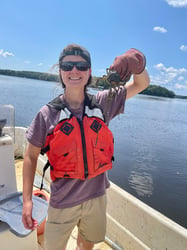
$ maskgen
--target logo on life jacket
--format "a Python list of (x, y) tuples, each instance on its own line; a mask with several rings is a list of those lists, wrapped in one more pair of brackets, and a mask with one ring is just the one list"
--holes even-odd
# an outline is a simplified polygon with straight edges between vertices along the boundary
[(69, 123), (67, 122), (65, 122), (61, 127), (60, 129), (64, 134), (69, 135), (72, 131), (74, 127)]
[(90, 127), (94, 132), (98, 133), (102, 126), (97, 120), (94, 120)]

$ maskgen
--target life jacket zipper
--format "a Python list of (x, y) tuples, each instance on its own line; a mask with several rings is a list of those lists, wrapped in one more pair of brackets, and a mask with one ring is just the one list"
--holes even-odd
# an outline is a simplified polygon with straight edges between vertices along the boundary
[(88, 163), (87, 158), (86, 145), (85, 134), (84, 132), (83, 121), (79, 119), (77, 119), (79, 123), (80, 127), (82, 142), (82, 150), (83, 154), (84, 168), (84, 175), (86, 179), (88, 176)]

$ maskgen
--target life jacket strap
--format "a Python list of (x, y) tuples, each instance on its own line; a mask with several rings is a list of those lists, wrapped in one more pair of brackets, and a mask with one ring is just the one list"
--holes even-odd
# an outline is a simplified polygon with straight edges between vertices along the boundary
[(42, 182), (41, 180), (40, 192), (43, 188), (43, 181), (45, 174), (46, 171), (50, 165), (49, 161), (47, 161), (43, 169)]
[(44, 155), (44, 154), (50, 150), (50, 146), (48, 144), (47, 146), (41, 149), (40, 154)]

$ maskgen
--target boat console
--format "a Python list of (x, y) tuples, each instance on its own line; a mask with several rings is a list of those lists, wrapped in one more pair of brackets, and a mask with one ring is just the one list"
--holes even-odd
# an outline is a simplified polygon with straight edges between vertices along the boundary
[[(17, 188), (16, 177), (14, 162), (14, 123), (10, 122), (14, 120), (14, 109), (11, 105), (5, 106), (0, 106), (0, 240), (2, 249), (6, 250), (13, 249), (20, 249), (18, 250), (26, 249), (31, 250), (38, 249), (37, 240), (37, 235), (36, 230), (33, 231), (25, 229), (25, 228), (22, 222), (22, 209), (23, 203), (22, 196), (22, 192), (18, 192)], [(37, 220), (39, 224), (44, 220), (47, 214), (47, 208), (48, 204), (45, 200), (38, 198), (40, 197), (33, 196), (33, 217)]]

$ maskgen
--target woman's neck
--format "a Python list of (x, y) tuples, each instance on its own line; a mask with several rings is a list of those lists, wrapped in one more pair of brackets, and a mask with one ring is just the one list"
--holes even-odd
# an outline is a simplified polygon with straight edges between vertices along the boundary
[(76, 108), (75, 109), (80, 107), (84, 101), (85, 95), (83, 92), (72, 92), (74, 91), (69, 92), (65, 90), (64, 93), (64, 99), (67, 104), (72, 108)]

